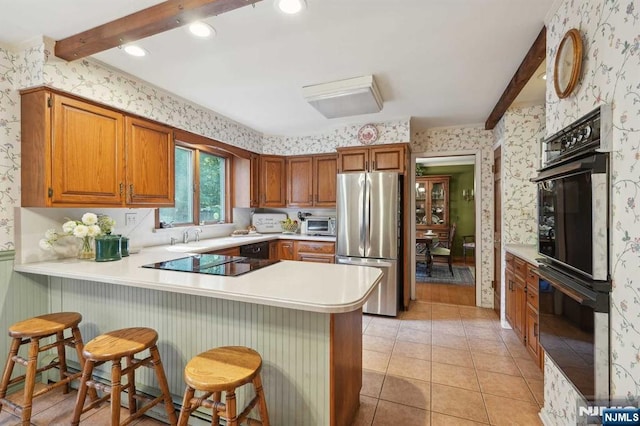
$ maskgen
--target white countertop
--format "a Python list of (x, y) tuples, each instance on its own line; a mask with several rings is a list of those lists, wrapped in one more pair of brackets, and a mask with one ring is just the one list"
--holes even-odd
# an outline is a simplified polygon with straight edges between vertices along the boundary
[(537, 259), (541, 257), (538, 253), (538, 249), (536, 245), (512, 244), (505, 244), (505, 250), (526, 261), (533, 265), (538, 265)]
[[(359, 266), (290, 261), (283, 261), (237, 277), (229, 277), (183, 272), (141, 268), (142, 265), (184, 257), (186, 252), (169, 251), (173, 246), (160, 246), (143, 249), (138, 253), (114, 262), (99, 262), (79, 260), (73, 258), (17, 265), (13, 267), (16, 271), (58, 277), (108, 283), (112, 284), (239, 301), (315, 312), (332, 313), (350, 312), (361, 307), (382, 278), (382, 272), (376, 268)], [(195, 249), (207, 251), (273, 239), (312, 239), (313, 237), (294, 235), (264, 235), (248, 237), (230, 237), (190, 243)], [(330, 237), (315, 237), (321, 241), (335, 241)], [(206, 244), (207, 250), (202, 249)]]

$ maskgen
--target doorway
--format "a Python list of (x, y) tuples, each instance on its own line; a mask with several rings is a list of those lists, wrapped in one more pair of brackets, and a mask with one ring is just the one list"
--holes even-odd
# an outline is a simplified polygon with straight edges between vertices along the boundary
[(422, 301), (469, 305), (475, 306), (477, 298), (476, 257), (475, 243), (477, 236), (477, 208), (475, 198), (478, 173), (475, 154), (459, 154), (452, 155), (415, 154), (414, 162), (415, 172), (414, 179), (413, 204), (415, 215), (413, 222), (413, 243), (415, 258), (412, 284), (416, 300)]

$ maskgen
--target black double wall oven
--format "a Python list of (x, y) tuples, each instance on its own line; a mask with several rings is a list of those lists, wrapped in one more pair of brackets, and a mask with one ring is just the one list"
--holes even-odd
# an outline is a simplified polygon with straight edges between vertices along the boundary
[(609, 257), (609, 196), (610, 178), (608, 153), (611, 149), (611, 131), (610, 108), (605, 105), (593, 111), (543, 142), (543, 165), (534, 181), (538, 186), (538, 251), (543, 257), (539, 268), (540, 280), (540, 343), (547, 354), (587, 400), (605, 399), (609, 397), (609, 298), (611, 287)]

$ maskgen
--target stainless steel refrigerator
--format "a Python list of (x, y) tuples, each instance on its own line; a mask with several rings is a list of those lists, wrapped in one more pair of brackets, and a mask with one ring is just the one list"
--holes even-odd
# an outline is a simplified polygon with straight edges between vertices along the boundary
[(400, 181), (397, 173), (379, 172), (353, 173), (337, 174), (337, 202), (336, 263), (367, 266), (380, 268), (383, 272), (384, 276), (377, 289), (369, 298), (362, 310), (367, 313), (393, 316), (397, 315), (399, 302), (398, 255), (400, 253), (401, 217)]

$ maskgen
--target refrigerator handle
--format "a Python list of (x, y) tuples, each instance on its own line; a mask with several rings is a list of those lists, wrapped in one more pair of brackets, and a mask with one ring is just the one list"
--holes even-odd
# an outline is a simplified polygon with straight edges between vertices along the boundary
[(369, 173), (365, 174), (364, 187), (364, 203), (363, 218), (362, 222), (363, 224), (362, 237), (361, 237), (364, 241), (364, 245), (363, 256), (365, 257), (369, 256), (370, 250), (370, 243), (371, 245), (370, 236), (371, 214), (371, 209), (370, 205), (371, 201), (371, 179)]

